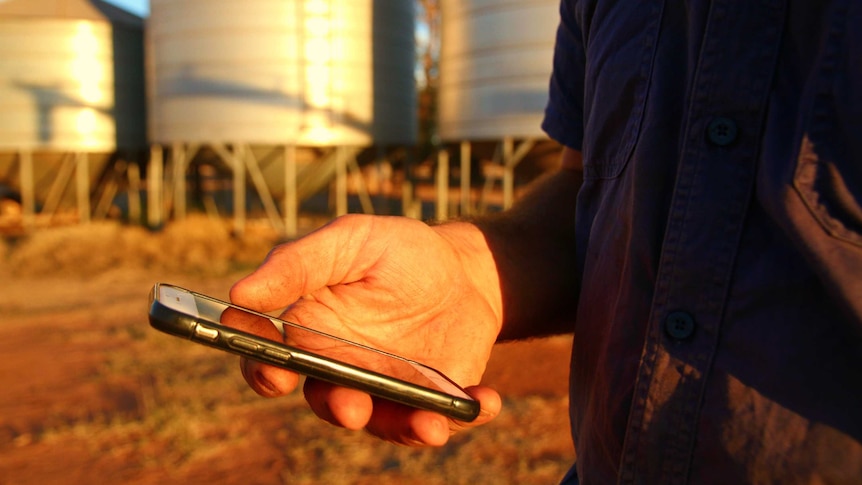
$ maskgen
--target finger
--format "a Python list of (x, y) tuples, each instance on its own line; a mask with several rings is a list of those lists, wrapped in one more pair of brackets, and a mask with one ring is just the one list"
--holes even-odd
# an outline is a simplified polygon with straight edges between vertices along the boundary
[(415, 447), (428, 446), (443, 446), (448, 440), (450, 435), (448, 419), (442, 415), (429, 411), (412, 408), (387, 400), (374, 398), (374, 411), (365, 429), (371, 434), (389, 442)]
[(488, 423), (500, 414), (502, 402), (498, 393), (489, 387), (475, 386), (467, 389), (471, 396), (480, 401), (481, 408), (479, 416), (473, 422), (467, 422), (450, 419), (438, 413), (409, 407), (383, 399), (374, 398), (374, 412), (366, 427), (369, 433), (387, 441), (410, 446), (442, 446), (448, 441), (449, 437), (459, 431)]
[(480, 402), (480, 413), (473, 421), (469, 422), (450, 420), (449, 426), (450, 430), (453, 434), (461, 430), (467, 429), (483, 425), (495, 419), (500, 413), (502, 409), (502, 399), (498, 392), (491, 388), (486, 386), (472, 386), (465, 389), (472, 397)]
[(433, 412), (413, 409), (386, 401), (381, 401), (382, 406), (375, 409), (375, 413), (367, 429), (373, 434), (389, 441), (410, 446), (441, 446), (445, 444), (450, 436), (462, 430), (486, 424), (499, 415), (502, 405), (502, 401), (498, 393), (490, 388), (482, 386), (474, 386), (467, 388), (468, 393), (480, 402), (480, 412), (476, 419), (470, 422), (454, 420)]
[(261, 311), (270, 311), (285, 307), (302, 297), (324, 287), (357, 280), (361, 277), (375, 258), (367, 255), (360, 260), (357, 256), (367, 240), (373, 223), (371, 218), (359, 216), (345, 216), (335, 220), (305, 237), (295, 241), (280, 245), (273, 249), (262, 264), (254, 272), (235, 283), (230, 292), (231, 302)]
[(246, 381), (255, 392), (264, 397), (276, 397), (285, 395), (291, 392), (298, 386), (300, 378), (298, 374), (279, 368), (242, 357), (240, 361), (241, 372)]
[(353, 389), (337, 386), (311, 378), (307, 378), (303, 389), (305, 397), (314, 413), (322, 419), (332, 424), (349, 429), (356, 430), (364, 428), (371, 417), (373, 406), (371, 397), (366, 393)]
[[(256, 361), (246, 357), (241, 357), (240, 364), (242, 374), (249, 385), (259, 394), (266, 397), (273, 397), (287, 394), (297, 387), (299, 380), (299, 376), (292, 372)], [(281, 332), (275, 326), (270, 319), (233, 308), (228, 308), (221, 315), (221, 323), (236, 329), (266, 338), (277, 342), (282, 340)]]

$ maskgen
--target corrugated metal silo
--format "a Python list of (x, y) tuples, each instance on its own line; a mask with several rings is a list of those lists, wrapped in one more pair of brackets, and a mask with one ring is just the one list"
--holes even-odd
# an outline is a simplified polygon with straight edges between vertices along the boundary
[(558, 21), (558, 0), (442, 0), (439, 106), (439, 136), (445, 141), (501, 139), (505, 137), (544, 137), (540, 125), (547, 98), (555, 34)]
[(194, 0), (152, 0), (148, 30), (149, 60), (150, 130), (152, 142), (287, 144), (303, 146), (362, 146), (377, 143), (413, 143), (416, 138), (413, 37), (414, 14), (412, 2), (405, 0)]
[[(71, 170), (65, 170), (73, 157), (78, 171), (87, 169), (89, 177), (77, 176), (79, 192), (88, 189), (87, 179), (91, 182), (100, 174), (110, 154), (121, 149), (139, 149), (145, 146), (145, 115), (143, 69), (143, 20), (100, 0), (11, 0), (0, 4), (0, 111), (0, 176), (7, 177), (20, 166), (23, 176), (8, 183), (21, 190), (24, 201), (25, 210), (34, 210), (35, 205), (57, 200), (56, 189), (66, 182), (62, 177), (71, 177)], [(80, 203), (88, 194), (78, 194)]]
[[(99, 0), (13, 0), (0, 3), (0, 98), (4, 115), (0, 120), (0, 149), (19, 149), (24, 148), (69, 151), (114, 151), (117, 147), (144, 146), (143, 111), (142, 19)], [(122, 96), (137, 96), (137, 104), (128, 100)]]
[[(175, 215), (182, 219), (185, 209), (184, 169), (202, 146), (212, 150), (231, 168), (233, 179), (233, 211), (238, 232), (244, 223), (246, 174), (258, 193), (269, 218), (289, 234), (294, 232), (297, 199), (314, 193), (336, 178), (337, 213), (347, 212), (346, 174), (360, 146), (414, 144), (417, 136), (414, 42), (415, 11), (410, 0), (152, 0), (147, 30), (148, 61), (149, 132), (155, 148), (151, 169), (159, 172), (162, 145), (170, 147)], [(275, 198), (285, 197), (285, 221), (282, 226)], [(160, 224), (163, 214), (150, 213), (150, 222)], [(160, 201), (151, 200), (150, 207), (164, 207)], [(297, 169), (297, 159), (309, 162)], [(150, 194), (161, 192), (153, 185)], [(271, 162), (282, 157), (284, 163)]]
[(437, 165), (437, 218), (448, 218), (449, 152), (446, 145), (459, 144), (460, 213), (467, 214), (483, 209), (475, 207), (472, 187), (474, 174), (479, 174), (483, 179), (483, 200), (498, 178), (503, 188), (503, 207), (510, 207), (514, 200), (515, 167), (537, 147), (552, 144), (540, 128), (546, 102), (552, 63), (554, 41), (558, 20), (558, 0), (441, 0), (441, 49), (439, 61), (440, 75), (438, 97), (438, 136), (444, 143)]

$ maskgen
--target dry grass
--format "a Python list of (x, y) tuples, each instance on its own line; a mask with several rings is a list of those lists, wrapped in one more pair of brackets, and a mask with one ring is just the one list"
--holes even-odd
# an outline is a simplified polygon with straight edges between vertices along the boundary
[(574, 458), (567, 431), (565, 375), (569, 344), (562, 338), (499, 347), (495, 352), (486, 378), (505, 393), (504, 413), (489, 425), (456, 436), (441, 449), (413, 449), (384, 443), (360, 432), (349, 432), (321, 422), (309, 411), (300, 393), (273, 400), (262, 399), (248, 389), (238, 372), (235, 358), (152, 331), (146, 321), (146, 293), (154, 281), (165, 280), (223, 297), (232, 282), (262, 259), (276, 239), (267, 230), (252, 230), (243, 238), (232, 237), (223, 223), (196, 218), (155, 233), (108, 223), (38, 232), (28, 238), (0, 244), (0, 354), (0, 386), (0, 484), (96, 483), (288, 483), (415, 484), (557, 483)]
[(118, 268), (175, 271), (213, 276), (223, 275), (239, 267), (250, 267), (260, 262), (277, 240), (277, 235), (266, 226), (252, 224), (242, 236), (232, 236), (228, 221), (213, 220), (203, 216), (193, 216), (184, 221), (171, 224), (161, 231), (153, 232), (137, 226), (126, 226), (110, 221), (40, 230), (14, 243), (5, 243), (0, 249), (10, 272), (17, 276), (65, 275), (90, 276)]

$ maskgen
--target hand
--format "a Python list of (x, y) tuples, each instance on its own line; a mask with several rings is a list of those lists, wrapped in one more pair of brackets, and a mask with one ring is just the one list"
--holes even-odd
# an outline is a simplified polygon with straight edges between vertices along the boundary
[[(351, 215), (339, 218), (305, 238), (276, 247), (257, 270), (233, 286), (230, 299), (236, 304), (265, 312), (287, 307), (281, 318), (406, 357), (438, 369), (458, 383), (482, 404), (480, 416), (471, 423), (455, 422), (435, 413), (411, 408), (372, 397), (360, 391), (340, 387), (308, 378), (303, 391), (312, 409), (321, 419), (351, 429), (365, 429), (382, 439), (409, 445), (443, 445), (454, 431), (488, 422), (500, 412), (500, 396), (492, 389), (478, 385), (502, 323), (502, 302), (494, 262), (480, 231), (469, 223), (455, 223), (432, 227), (413, 219)], [(289, 393), (299, 384), (298, 374), (249, 360), (242, 360), (243, 375), (254, 390), (264, 396), (272, 397)], [(274, 339), (283, 339), (273, 326), (252, 330)]]

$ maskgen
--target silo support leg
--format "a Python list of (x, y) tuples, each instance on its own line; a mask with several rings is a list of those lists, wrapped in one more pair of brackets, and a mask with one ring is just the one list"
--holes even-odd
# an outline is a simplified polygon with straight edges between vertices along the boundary
[(89, 169), (89, 158), (86, 152), (77, 152), (75, 156), (76, 164), (76, 191), (78, 206), (79, 220), (83, 223), (89, 223), (91, 218), (90, 198)]
[(228, 152), (229, 160), (233, 168), (234, 230), (235, 234), (242, 234), (244, 230), (246, 218), (246, 174), (242, 162), (244, 147), (240, 144), (235, 145), (233, 153)]
[(449, 203), (448, 199), (449, 191), (449, 152), (445, 149), (438, 152), (436, 183), (437, 194), (436, 209), (436, 219), (440, 221), (448, 219), (448, 207)]
[(417, 208), (422, 202), (415, 200), (414, 193), (414, 189), (412, 180), (405, 178), (405, 179), (402, 185), (402, 212), (403, 216), (416, 219), (420, 218), (420, 212)]
[(213, 144), (211, 146), (218, 156), (231, 167), (232, 171), (233, 201), (234, 233), (238, 235), (243, 233), (246, 219), (246, 209), (245, 205), (246, 197), (246, 172), (243, 160), (245, 156), (244, 153), (244, 145), (240, 144), (235, 144), (232, 152), (222, 144)]
[(388, 169), (389, 165), (386, 155), (385, 148), (378, 146), (375, 158), (375, 171), (376, 187), (374, 187), (375, 193), (375, 199), (378, 207), (384, 215), (389, 213), (389, 209), (387, 205), (388, 187), (391, 182), (386, 174), (391, 173)]
[(74, 155), (70, 153), (65, 153), (50, 188), (41, 211), (42, 215), (50, 219), (54, 215), (67, 188), (74, 172), (76, 168), (76, 161)]
[(279, 232), (284, 234), (285, 230), (274, 199), (263, 175), (258, 162), (250, 146), (246, 146), (245, 153), (245, 167), (249, 174), (266, 212), (269, 219), (274, 228)]
[(535, 144), (535, 139), (524, 140), (516, 149), (514, 145), (514, 141), (510, 136), (503, 139), (503, 157), (504, 173), (503, 177), (504, 205), (506, 209), (512, 206), (514, 202), (514, 172), (515, 168), (529, 152)]
[(514, 200), (514, 168), (510, 161), (513, 159), (513, 145), (514, 143), (512, 138), (507, 137), (503, 141), (503, 208), (506, 209), (510, 208), (513, 204)]
[(402, 212), (404, 216), (416, 219), (422, 218), (422, 204), (421, 200), (417, 200), (415, 186), (413, 180), (413, 174), (412, 170), (413, 164), (413, 159), (412, 155), (408, 153), (404, 161), (404, 179), (402, 185)]
[(284, 154), (284, 220), (285, 236), (293, 240), (298, 234), (298, 221), (297, 172), (297, 161), (296, 146), (290, 145), (285, 147)]
[(109, 175), (100, 186), (101, 190), (95, 207), (92, 212), (92, 217), (97, 220), (103, 220), (108, 216), (116, 196), (119, 191), (119, 185), (118, 181), (123, 179), (128, 170), (128, 166), (125, 160), (121, 159), (115, 162), (112, 167)]
[(186, 171), (188, 159), (186, 155), (185, 148), (182, 143), (173, 143), (171, 150), (171, 161), (173, 176), (173, 200), (174, 218), (177, 220), (185, 220), (187, 211), (186, 208)]
[(150, 156), (147, 173), (147, 220), (149, 226), (155, 228), (160, 226), (163, 222), (163, 195), (164, 181), (163, 177), (164, 171), (164, 165), (163, 150), (160, 145), (152, 145), (150, 152)]
[(347, 168), (346, 151), (344, 147), (338, 146), (336, 150), (335, 166), (336, 170), (335, 192), (336, 200), (335, 215), (339, 216), (347, 214), (348, 210), (347, 191)]
[(365, 179), (355, 157), (350, 157), (349, 162), (349, 168), (354, 177), (356, 184), (357, 193), (364, 213), (367, 214), (374, 214), (375, 210), (367, 189)]
[(128, 180), (127, 191), (127, 196), (129, 203), (129, 209), (128, 218), (135, 224), (141, 224), (141, 178), (139, 163), (129, 163), (127, 170), (127, 176)]
[(29, 150), (22, 150), (19, 155), (20, 163), (19, 168), (23, 218), (23, 224), (25, 229), (31, 229), (35, 222), (35, 205), (34, 170), (32, 152)]
[(472, 212), (471, 187), (471, 145), (469, 141), (462, 141), (460, 145), (460, 181), (461, 215), (470, 215)]
[(285, 231), (273, 197), (267, 186), (259, 165), (250, 146), (243, 144), (235, 144), (233, 153), (221, 144), (214, 144), (212, 147), (217, 154), (232, 167), (233, 174), (234, 208), (234, 229), (236, 234), (241, 234), (244, 230), (246, 218), (246, 174), (248, 173), (261, 200), (270, 222), (277, 231), (284, 233)]

